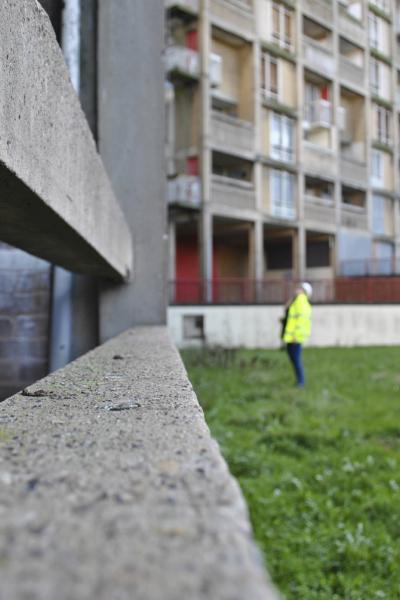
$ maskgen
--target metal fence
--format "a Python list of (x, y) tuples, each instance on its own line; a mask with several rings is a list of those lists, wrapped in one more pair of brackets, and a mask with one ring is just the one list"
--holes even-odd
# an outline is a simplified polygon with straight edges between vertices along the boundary
[[(300, 282), (296, 280), (258, 280), (239, 278), (226, 278), (211, 280), (183, 280), (169, 281), (169, 302), (173, 305), (186, 305), (211, 304), (219, 305), (282, 304), (286, 303), (294, 293)], [(400, 303), (400, 276), (380, 277), (339, 277), (332, 279), (309, 280), (313, 287), (313, 303), (321, 304), (340, 303)]]

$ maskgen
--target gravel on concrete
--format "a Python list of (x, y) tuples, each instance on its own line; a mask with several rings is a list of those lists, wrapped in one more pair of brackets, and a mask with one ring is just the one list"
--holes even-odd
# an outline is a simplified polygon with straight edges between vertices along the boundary
[(270, 583), (252, 536), (246, 505), (236, 482), (231, 476), (215, 442), (211, 438), (201, 410), (180, 358), (163, 327), (130, 330), (59, 371), (0, 404), (0, 600), (275, 600), (279, 597)]

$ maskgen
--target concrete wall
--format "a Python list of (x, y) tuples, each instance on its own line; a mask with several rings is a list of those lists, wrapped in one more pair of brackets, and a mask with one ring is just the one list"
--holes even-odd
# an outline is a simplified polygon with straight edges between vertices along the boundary
[(164, 43), (164, 5), (162, 0), (121, 0), (114, 2), (99, 0), (98, 7), (98, 119), (99, 149), (111, 179), (116, 196), (123, 208), (133, 235), (134, 251), (134, 277), (132, 283), (124, 287), (109, 285), (103, 287), (100, 302), (100, 338), (105, 340), (133, 325), (163, 323), (166, 319), (166, 260), (168, 253), (166, 230), (166, 191), (164, 145), (164, 70), (162, 58)]
[(0, 4), (0, 55), (5, 59), (0, 62), (0, 185), (0, 239), (71, 270), (114, 278), (119, 281), (129, 276), (132, 270), (132, 251), (130, 233), (126, 225), (124, 216), (116, 200), (77, 97), (71, 84), (63, 57), (47, 14), (35, 0), (20, 2), (3, 0)]
[(0, 595), (1, 599), (114, 600), (278, 600), (279, 596), (269, 582), (253, 539), (246, 505), (240, 490), (211, 436), (183, 365), (164, 328), (142, 328), (129, 331), (27, 389), (23, 395), (17, 395), (0, 404), (0, 506), (4, 507), (0, 527)]
[(0, 249), (0, 401), (47, 374), (50, 288), (50, 267), (46, 262), (31, 256), (17, 249), (1, 244)]
[[(174, 341), (180, 347), (195, 346), (204, 343), (199, 339), (184, 339), (184, 317), (189, 317), (185, 327), (191, 332), (190, 316), (203, 316), (204, 332), (204, 342), (209, 345), (219, 345), (227, 347), (278, 348), (280, 344), (280, 324), (279, 320), (283, 313), (282, 306), (208, 306), (178, 306), (168, 308), (168, 326)], [(341, 346), (400, 345), (400, 305), (321, 305), (313, 307), (313, 322), (312, 335), (307, 345), (320, 347)]]

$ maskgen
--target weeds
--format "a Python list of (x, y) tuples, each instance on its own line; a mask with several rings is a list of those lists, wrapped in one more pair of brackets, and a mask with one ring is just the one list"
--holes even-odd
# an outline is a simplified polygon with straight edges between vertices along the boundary
[(218, 441), (234, 475), (238, 478), (248, 502), (256, 537), (265, 554), (267, 565), (273, 578), (288, 600), (364, 600), (400, 598), (400, 458), (400, 414), (398, 348), (365, 348), (361, 349), (309, 349), (304, 352), (308, 381), (305, 391), (295, 390), (285, 353), (276, 351), (214, 350), (184, 351), (183, 357), (214, 436)]

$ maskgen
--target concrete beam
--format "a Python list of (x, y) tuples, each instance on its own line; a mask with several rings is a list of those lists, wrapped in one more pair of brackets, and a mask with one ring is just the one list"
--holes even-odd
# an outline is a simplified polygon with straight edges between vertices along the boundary
[(132, 247), (130, 231), (115, 197), (79, 102), (72, 88), (62, 54), (47, 14), (35, 0), (3, 0), (0, 4), (0, 130), (0, 239), (73, 271), (103, 276), (118, 280), (127, 279), (132, 269)]
[(231, 476), (215, 442), (211, 438), (202, 412), (180, 359), (165, 329), (156, 327), (129, 331), (0, 405), (0, 514), (5, 517), (0, 519), (0, 597), (69, 600), (107, 600), (111, 598), (147, 600), (209, 599), (216, 600), (272, 600), (278, 597), (268, 581), (252, 537), (246, 506), (236, 481)]

